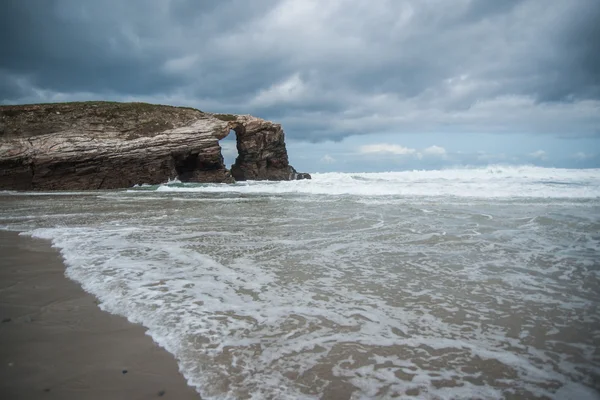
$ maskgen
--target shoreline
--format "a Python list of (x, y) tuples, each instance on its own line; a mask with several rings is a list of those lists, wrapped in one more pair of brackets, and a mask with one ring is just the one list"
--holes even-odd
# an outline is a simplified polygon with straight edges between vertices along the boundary
[(141, 325), (130, 323), (126, 318), (105, 312), (100, 309), (94, 296), (85, 292), (78, 284), (65, 276), (65, 265), (57, 250), (51, 247), (48, 241), (21, 236), (17, 232), (0, 231), (0, 356), (0, 397), (10, 399), (152, 399), (156, 398), (175, 399), (201, 399), (200, 395), (191, 387), (180, 373), (175, 358), (156, 344)]

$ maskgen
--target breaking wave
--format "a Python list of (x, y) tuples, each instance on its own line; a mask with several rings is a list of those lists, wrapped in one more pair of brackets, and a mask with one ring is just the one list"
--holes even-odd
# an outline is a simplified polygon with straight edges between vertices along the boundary
[(517, 167), (491, 166), (484, 168), (472, 168), (437, 170), (418, 170), (398, 172), (366, 173), (315, 173), (312, 180), (281, 182), (250, 181), (233, 184), (183, 184), (179, 182), (131, 189), (135, 190), (152, 190), (160, 192), (193, 192), (216, 193), (340, 195), (373, 196), (446, 196), (488, 198), (518, 197), (525, 198), (600, 198), (600, 169), (561, 169), (526, 166)]

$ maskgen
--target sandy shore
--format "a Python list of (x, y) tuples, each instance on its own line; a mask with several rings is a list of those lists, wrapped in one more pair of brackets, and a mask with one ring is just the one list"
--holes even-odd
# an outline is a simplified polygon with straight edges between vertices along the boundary
[(0, 231), (0, 327), (0, 399), (129, 399), (200, 399), (199, 395), (188, 386), (178, 370), (174, 357), (156, 345), (141, 326), (129, 323), (126, 319), (103, 312), (97, 307), (94, 297), (86, 293), (76, 283), (64, 277), (64, 266), (58, 252), (45, 241), (19, 236), (15, 233)]

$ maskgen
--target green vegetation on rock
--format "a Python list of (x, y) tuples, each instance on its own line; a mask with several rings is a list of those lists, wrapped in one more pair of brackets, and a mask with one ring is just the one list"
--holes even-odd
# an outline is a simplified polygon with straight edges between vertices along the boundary
[(228, 122), (233, 121), (237, 121), (238, 117), (236, 115), (230, 114), (213, 114), (214, 117), (220, 120)]
[(114, 130), (122, 132), (129, 139), (160, 132), (185, 125), (206, 115), (202, 111), (188, 107), (178, 107), (137, 102), (125, 103), (105, 101), (85, 101), (78, 102), (35, 104), (12, 106), (0, 106), (0, 120), (4, 122), (5, 128), (0, 134), (11, 137), (20, 136), (35, 136), (39, 134), (56, 132), (66, 130), (89, 129), (95, 127), (102, 130)]

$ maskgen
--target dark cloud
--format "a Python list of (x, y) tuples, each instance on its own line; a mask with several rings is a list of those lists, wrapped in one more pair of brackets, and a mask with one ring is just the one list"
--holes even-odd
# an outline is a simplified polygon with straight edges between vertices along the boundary
[(464, 18), (464, 22), (471, 21), (479, 21), (486, 18), (494, 17), (512, 12), (514, 8), (527, 2), (524, 0), (506, 0), (500, 1), (478, 0), (472, 0), (466, 5), (465, 10), (462, 16)]
[(184, 0), (27, 0), (5, 0), (1, 16), (0, 101), (5, 103), (100, 98), (186, 104), (208, 110), (256, 114), (283, 122), (291, 138), (311, 140), (340, 139), (347, 135), (386, 132), (517, 132), (598, 135), (600, 94), (600, 3), (596, 0), (531, 0), (381, 1), (353, 0), (322, 2), (314, 0), (232, 0), (210, 1)]
[(547, 92), (547, 99), (558, 101), (576, 98), (587, 98), (600, 99), (600, 2), (594, 1), (586, 7), (573, 7), (568, 23), (564, 24), (562, 29), (558, 30), (555, 37), (558, 49), (562, 50), (556, 54), (555, 65), (554, 85), (555, 89)]
[(0, 65), (1, 69), (15, 74), (28, 76), (32, 84), (58, 91), (81, 91), (100, 92), (116, 90), (127, 93), (140, 93), (167, 89), (171, 84), (158, 79), (157, 70), (151, 67), (156, 58), (148, 54), (136, 54), (120, 35), (111, 33), (119, 27), (113, 26), (106, 26), (106, 33), (93, 24), (86, 24), (85, 18), (78, 19), (71, 15), (61, 15), (60, 2), (39, 0), (29, 1), (9, 0), (7, 7), (0, 18), (0, 23), (9, 33), (1, 36), (0, 43), (4, 53)]

